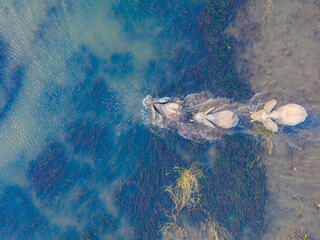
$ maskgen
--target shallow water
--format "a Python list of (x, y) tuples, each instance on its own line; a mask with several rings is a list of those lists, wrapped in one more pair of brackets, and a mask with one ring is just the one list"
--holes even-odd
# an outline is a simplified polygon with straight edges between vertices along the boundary
[(320, 180), (319, 169), (320, 165), (319, 156), (319, 125), (320, 121), (319, 110), (320, 99), (318, 94), (320, 89), (319, 75), (320, 71), (319, 66), (319, 16), (320, 6), (319, 1), (249, 1), (239, 10), (235, 23), (229, 26), (227, 32), (246, 44), (238, 49), (239, 62), (238, 68), (249, 81), (253, 91), (260, 93), (262, 98), (270, 99), (275, 97), (280, 102), (295, 102), (304, 105), (308, 111), (309, 115), (305, 122), (294, 130), (289, 128), (274, 138), (275, 148), (274, 154), (265, 158), (268, 171), (267, 187), (269, 195), (267, 199), (265, 211), (265, 233), (263, 239), (286, 239), (289, 234), (307, 232), (314, 239), (320, 239), (319, 225), (320, 221), (320, 215), (317, 205), (319, 201), (319, 184)]
[[(169, 184), (174, 185), (177, 179), (174, 168), (188, 169), (195, 165), (202, 170), (204, 177), (199, 180), (199, 204), (183, 208), (175, 223), (185, 228), (185, 239), (191, 239), (210, 221), (218, 222), (234, 239), (271, 239), (297, 231), (308, 232), (313, 239), (319, 239), (319, 211), (313, 206), (319, 199), (318, 149), (319, 128), (317, 80), (309, 77), (319, 73), (318, 62), (317, 46), (318, 3), (298, 1), (289, 9), (283, 0), (273, 7), (270, 1), (163, 1), (155, 0), (135, 1), (123, 0), (63, 1), (19, 1), (9, 0), (0, 2), (0, 137), (0, 239), (168, 239), (161, 229), (172, 220), (167, 213), (174, 207), (166, 188)], [(285, 128), (273, 138), (274, 150), (272, 156), (267, 154), (264, 139), (246, 131), (225, 135), (216, 143), (197, 143), (183, 138), (172, 132), (152, 126), (150, 117), (142, 105), (142, 99), (148, 94), (157, 97), (170, 96), (182, 98), (188, 94), (208, 90), (215, 95), (237, 101), (247, 102), (258, 92), (257, 102), (276, 96), (280, 103), (294, 101), (305, 106), (311, 115), (306, 123), (293, 128)], [(283, 22), (284, 14), (300, 16), (286, 21), (293, 37), (283, 43), (280, 39), (281, 28), (272, 28), (276, 21)], [(281, 45), (274, 53), (268, 51), (270, 42)], [(287, 62), (279, 58), (282, 42), (288, 49), (283, 53)], [(258, 19), (259, 13), (266, 13), (266, 19)], [(310, 29), (298, 35), (299, 29)], [(268, 74), (261, 78), (261, 72)]]

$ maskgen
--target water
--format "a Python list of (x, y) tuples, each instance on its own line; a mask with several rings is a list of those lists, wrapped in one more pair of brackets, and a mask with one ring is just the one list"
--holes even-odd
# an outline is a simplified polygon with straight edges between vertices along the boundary
[[(194, 166), (202, 170), (204, 177), (199, 180), (199, 204), (183, 208), (175, 223), (185, 229), (186, 239), (191, 239), (206, 224), (213, 220), (230, 233), (233, 239), (270, 239), (285, 233), (296, 231), (310, 232), (315, 240), (319, 235), (313, 202), (317, 201), (318, 178), (304, 179), (304, 174), (312, 168), (315, 176), (317, 170), (315, 147), (319, 125), (319, 118), (315, 109), (318, 99), (305, 99), (306, 93), (296, 99), (299, 104), (306, 105), (311, 117), (305, 125), (285, 129), (273, 139), (276, 151), (270, 156), (266, 154), (264, 139), (244, 132), (223, 136), (218, 143), (198, 143), (187, 140), (170, 131), (150, 126), (150, 117), (142, 105), (142, 99), (148, 94), (157, 97), (169, 96), (183, 97), (191, 93), (208, 90), (217, 96), (226, 97), (236, 101), (248, 102), (255, 93), (262, 93), (261, 99), (276, 97), (281, 101), (290, 101), (299, 95), (290, 85), (260, 88), (266, 80), (255, 78), (257, 72), (252, 55), (246, 54), (261, 36), (257, 36), (264, 23), (252, 23), (247, 34), (239, 34), (246, 26), (246, 11), (251, 13), (250, 21), (255, 22), (253, 7), (263, 11), (265, 1), (172, 1), (146, 0), (42, 1), (38, 0), (24, 1), (5, 0), (0, 3), (0, 175), (0, 239), (168, 239), (162, 228), (173, 220), (168, 215), (175, 205), (165, 189), (170, 185), (175, 185), (179, 174), (174, 172), (175, 167), (188, 169)], [(286, 188), (288, 179), (282, 180), (279, 189), (272, 187), (283, 175), (288, 174), (284, 162), (271, 160), (275, 158), (288, 162), (288, 156), (292, 157), (297, 176), (289, 179), (296, 188), (284, 196), (295, 195), (294, 203), (300, 204), (302, 188), (306, 186), (309, 190), (303, 219), (316, 219), (306, 222), (302, 231), (296, 221), (296, 216), (288, 214), (285, 220), (291, 224), (291, 229), (272, 208), (284, 209), (288, 206), (282, 203), (279, 194)], [(274, 229), (273, 222), (281, 222), (284, 231)], [(299, 160), (306, 152), (310, 160), (303, 164)], [(310, 6), (296, 0), (296, 7)], [(308, 82), (306, 89), (316, 91), (312, 84)], [(268, 7), (268, 15), (276, 8)]]

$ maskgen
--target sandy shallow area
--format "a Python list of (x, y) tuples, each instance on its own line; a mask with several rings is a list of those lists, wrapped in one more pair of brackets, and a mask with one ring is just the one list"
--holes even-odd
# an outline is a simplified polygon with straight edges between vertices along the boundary
[(320, 154), (319, 141), (320, 137), (319, 124), (320, 100), (320, 1), (300, 0), (250, 0), (238, 11), (237, 16), (226, 32), (242, 43), (237, 50), (239, 61), (238, 67), (240, 74), (248, 80), (254, 92), (259, 93), (262, 100), (277, 99), (280, 104), (293, 102), (305, 106), (309, 114), (311, 124), (308, 129), (299, 129), (297, 134), (290, 134), (280, 131), (273, 139), (274, 149), (272, 155), (266, 155), (265, 160), (268, 170), (268, 181), (267, 186), (269, 195), (267, 201), (265, 211), (265, 227), (264, 240), (277, 239), (288, 239), (291, 234), (298, 233), (302, 234), (307, 233), (314, 239), (320, 239)]

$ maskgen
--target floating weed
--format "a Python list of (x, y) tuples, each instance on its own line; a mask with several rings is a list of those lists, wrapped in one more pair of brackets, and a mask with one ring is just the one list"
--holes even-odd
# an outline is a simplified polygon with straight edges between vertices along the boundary
[(296, 207), (296, 216), (297, 218), (301, 218), (303, 215), (304, 205), (301, 199), (299, 202), (299, 206)]
[(187, 224), (183, 227), (185, 228), (180, 227), (175, 224), (169, 224), (162, 228), (163, 239), (170, 240), (194, 239), (209, 240), (231, 240), (232, 238), (231, 234), (227, 231), (227, 229), (222, 226), (215, 221), (210, 221), (206, 223), (201, 222), (200, 225), (200, 230), (198, 229), (194, 229), (194, 228), (191, 224)]
[(178, 224), (171, 222), (172, 223), (167, 223), (162, 226), (160, 230), (165, 239), (185, 239), (186, 236), (185, 229), (179, 226)]
[(250, 165), (250, 169), (252, 168), (257, 164), (258, 167), (261, 168), (263, 167), (264, 161), (262, 161), (262, 156), (261, 154), (257, 154), (259, 155), (255, 158), (256, 159), (252, 161)]
[(319, 211), (320, 209), (320, 201), (315, 201), (313, 205), (315, 209)]
[(293, 234), (289, 234), (289, 240), (314, 240), (314, 239), (310, 237), (308, 233), (302, 233), (304, 234), (299, 233), (295, 233)]
[[(185, 208), (193, 209), (200, 203), (200, 188), (199, 179), (205, 176), (200, 168), (199, 170), (195, 164), (188, 169), (177, 167), (175, 167), (171, 173), (179, 174), (174, 185), (170, 185), (164, 190), (169, 193), (170, 197), (174, 204), (170, 214), (166, 214), (170, 221), (166, 223), (160, 228), (160, 232), (162, 233), (163, 239), (170, 240), (195, 239), (210, 240), (231, 240), (232, 237), (228, 230), (210, 217), (205, 217), (204, 221), (200, 221), (195, 224), (183, 218), (180, 213)], [(203, 210), (199, 209), (200, 211), (204, 212), (204, 216), (209, 216), (211, 215)]]
[(274, 132), (265, 128), (260, 128), (262, 129), (257, 129), (255, 130), (259, 133), (255, 134), (255, 136), (263, 135), (265, 138), (265, 142), (267, 147), (268, 155), (271, 155), (273, 150), (273, 146), (272, 137), (274, 136)]
[(199, 227), (193, 224), (187, 223), (183, 224), (183, 227), (179, 226), (175, 223), (169, 223), (164, 225), (161, 229), (162, 235), (163, 235), (163, 239), (168, 240), (177, 240), (190, 239), (213, 240), (231, 240), (233, 239), (231, 235), (226, 228), (225, 228), (217, 222), (213, 220), (209, 220), (209, 221), (200, 223)]
[(196, 238), (192, 238), (194, 239), (217, 240), (227, 240), (232, 239), (232, 237), (228, 230), (215, 221), (213, 220), (212, 220), (207, 223), (208, 224), (201, 223), (201, 230)]
[(314, 240), (309, 234), (303, 231), (302, 231), (303, 233), (302, 234), (300, 230), (299, 232), (291, 233), (283, 233), (279, 235), (278, 234), (275, 238), (275, 240)]
[(274, 2), (271, 0), (266, 0), (265, 7), (265, 13), (264, 20), (266, 23), (269, 19), (272, 11), (274, 10), (275, 6)]
[(181, 211), (184, 207), (195, 207), (199, 201), (200, 197), (199, 191), (200, 191), (199, 183), (199, 179), (203, 177), (203, 172), (194, 165), (187, 169), (176, 167), (173, 170), (173, 172), (178, 174), (179, 176), (176, 181), (175, 186), (169, 185), (164, 191), (168, 192), (171, 198), (174, 203), (174, 208), (172, 211), (171, 217), (175, 222), (177, 215), (179, 215)]

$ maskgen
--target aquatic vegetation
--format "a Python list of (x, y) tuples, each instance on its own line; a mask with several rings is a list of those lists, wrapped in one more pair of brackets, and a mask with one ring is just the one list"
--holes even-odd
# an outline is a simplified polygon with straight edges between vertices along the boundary
[(274, 132), (268, 129), (264, 128), (262, 128), (254, 130), (259, 132), (258, 133), (254, 135), (256, 136), (263, 135), (265, 138), (265, 142), (267, 147), (267, 151), (269, 155), (271, 155), (273, 150), (273, 144), (272, 137), (274, 136)]
[(172, 170), (179, 175), (174, 186), (170, 185), (166, 187), (165, 191), (168, 192), (174, 204), (174, 206), (171, 212), (168, 216), (173, 219), (174, 222), (176, 222), (179, 215), (184, 207), (195, 207), (198, 203), (200, 199), (199, 190), (200, 192), (199, 179), (203, 177), (203, 172), (194, 165), (187, 169), (176, 167)]
[(84, 175), (90, 172), (82, 172), (83, 169), (75, 162), (71, 162), (66, 153), (64, 146), (61, 144), (56, 142), (52, 142), (46, 146), (42, 153), (34, 160), (30, 162), (27, 171), (27, 176), (36, 194), (36, 196), (42, 200), (48, 200), (52, 199), (58, 195), (63, 194), (74, 186), (75, 179), (80, 180)]
[(26, 66), (20, 62), (20, 64), (17, 58), (13, 60), (12, 51), (10, 44), (3, 40), (2, 34), (0, 37), (0, 84), (1, 82), (0, 89), (0, 117), (3, 118), (6, 113), (10, 111), (10, 107), (14, 104), (15, 100), (18, 95), (24, 80), (25, 80)]
[[(214, 165), (214, 171), (211, 172), (207, 169), (199, 172), (195, 171), (200, 166), (194, 165), (189, 168), (174, 168), (173, 173), (177, 173), (177, 178), (174, 184), (166, 188), (173, 206), (166, 209), (167, 222), (161, 226), (161, 232), (164, 239), (239, 239), (244, 235), (243, 230), (244, 226), (251, 229), (252, 235), (258, 239), (262, 229), (266, 187), (266, 174), (264, 165), (262, 161), (263, 153), (263, 149), (258, 142), (252, 136), (241, 134), (235, 134), (231, 135), (225, 135), (218, 144), (218, 149)], [(194, 189), (195, 194), (189, 194), (193, 191), (180, 190), (182, 189)], [(205, 181), (201, 181), (200, 177), (204, 176), (203, 171), (205, 171)], [(183, 192), (186, 192), (185, 197), (181, 197)], [(184, 200), (191, 199), (191, 201)], [(198, 178), (198, 184), (196, 184)]]
[[(212, 240), (210, 239), (217, 240), (231, 240), (232, 238), (231, 234), (229, 233), (227, 229), (222, 226), (218, 223), (212, 220), (205, 224), (201, 223), (201, 230), (200, 235), (198, 239), (205, 239)], [(204, 237), (203, 235), (204, 233)]]
[(295, 233), (293, 234), (289, 234), (289, 240), (314, 240), (314, 239), (310, 237), (308, 233)]
[(175, 222), (171, 222), (169, 223), (165, 223), (160, 229), (161, 234), (162, 232), (163, 237), (165, 240), (174, 239), (185, 239), (187, 235), (184, 228), (180, 226), (176, 223)]
[(162, 235), (162, 239), (167, 240), (177, 240), (190, 239), (213, 240), (231, 240), (233, 239), (231, 235), (226, 228), (225, 228), (217, 222), (213, 220), (209, 220), (195, 224), (191, 223), (183, 223), (182, 227), (177, 225), (173, 223), (170, 223), (161, 228)]
[(304, 209), (304, 205), (302, 199), (301, 201), (300, 199), (299, 204), (296, 208), (296, 214), (295, 214), (297, 218), (301, 218), (303, 215)]
[(314, 207), (316, 210), (320, 210), (320, 202), (319, 201), (315, 201), (314, 203)]
[(66, 135), (66, 139), (72, 146), (74, 154), (75, 153), (89, 154), (96, 157), (98, 156), (102, 157), (103, 156), (107, 157), (110, 152), (111, 147), (114, 134), (112, 134), (112, 130), (110, 130), (110, 126), (99, 124), (91, 120), (85, 118), (81, 118), (76, 121), (71, 123), (66, 129), (67, 134)]
[(273, 1), (274, 0), (265, 0), (265, 13), (264, 20), (266, 23), (269, 19), (271, 14), (275, 7), (275, 5)]
[(13, 185), (11, 186), (7, 186), (2, 192), (0, 196), (0, 235), (1, 239), (38, 239), (45, 238), (50, 239), (50, 235), (54, 229), (46, 217), (40, 212), (38, 208), (33, 204), (31, 196), (21, 187), (17, 185)]
[(252, 233), (258, 240), (262, 230), (264, 219), (264, 211), (266, 191), (266, 169), (261, 161), (263, 160), (263, 149), (260, 143), (253, 136), (237, 133), (238, 134), (225, 135), (217, 145), (217, 152), (214, 161), (214, 170), (212, 179), (207, 179), (208, 185), (205, 190), (209, 192), (214, 191), (212, 195), (202, 195), (202, 204), (211, 214), (218, 221), (228, 229), (235, 239), (239, 239), (244, 235), (243, 230), (245, 225), (247, 229), (251, 229)]
[[(174, 204), (173, 208), (169, 212), (171, 213), (166, 214), (170, 222), (164, 223), (160, 229), (163, 239), (168, 240), (190, 239), (215, 240), (228, 240), (233, 238), (226, 228), (207, 215), (207, 213), (203, 214), (203, 217), (200, 222), (194, 223), (185, 219), (181, 214), (182, 210), (185, 208), (192, 210), (199, 204), (201, 205), (200, 200), (200, 186), (199, 179), (204, 177), (202, 170), (198, 168), (194, 163), (189, 169), (174, 167), (173, 172), (178, 174), (176, 181), (174, 186), (170, 185), (164, 190), (169, 193), (170, 197)], [(197, 209), (202, 213), (203, 209)]]
[[(191, 73), (196, 80), (197, 78), (197, 83), (203, 81), (207, 81), (207, 89), (211, 90), (221, 96), (226, 96), (236, 100), (249, 99), (253, 94), (249, 86), (244, 79), (240, 77), (236, 66), (235, 51), (233, 47), (235, 44), (235, 39), (224, 35), (224, 31), (230, 22), (235, 9), (236, 9), (246, 1), (226, 0), (220, 1), (210, 0), (204, 8), (199, 19), (199, 27), (201, 30), (203, 38), (202, 47), (201, 49), (207, 52), (207, 61), (203, 64), (199, 64), (191, 70)], [(214, 79), (213, 83), (201, 78)], [(201, 69), (205, 67), (206, 71)]]
[(110, 59), (105, 60), (105, 62), (102, 71), (108, 75), (112, 76), (116, 76), (120, 78), (124, 78), (128, 76), (134, 69), (133, 60), (134, 56), (129, 52), (125, 52), (127, 53), (114, 53), (110, 58)]
[(117, 158), (128, 164), (127, 170), (127, 177), (117, 192), (116, 198), (116, 202), (119, 208), (121, 214), (127, 216), (131, 225), (134, 229), (134, 235), (133, 239), (146, 240), (160, 238), (159, 226), (165, 223), (167, 218), (163, 213), (163, 209), (167, 209), (172, 206), (172, 202), (168, 195), (163, 192), (164, 188), (172, 182), (173, 176), (167, 174), (176, 166), (186, 167), (188, 161), (179, 157), (169, 144), (166, 144), (163, 139), (153, 134), (148, 134), (146, 130), (143, 126), (137, 126), (126, 134), (120, 138), (125, 143), (117, 156)]

